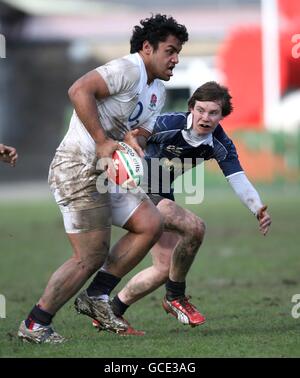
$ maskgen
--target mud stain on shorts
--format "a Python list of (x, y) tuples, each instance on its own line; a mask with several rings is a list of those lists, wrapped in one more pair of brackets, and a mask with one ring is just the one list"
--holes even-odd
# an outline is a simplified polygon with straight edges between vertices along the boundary
[(57, 152), (50, 166), (48, 181), (52, 192), (58, 205), (64, 207), (66, 211), (72, 211), (81, 210), (110, 205), (110, 199), (108, 193), (99, 194), (96, 187), (96, 182), (99, 174), (96, 170), (97, 157), (93, 156), (84, 155), (78, 146), (70, 152), (58, 151)]
[(108, 207), (98, 207), (98, 208), (83, 210), (67, 212), (63, 213), (63, 217), (64, 221), (65, 229), (67, 233), (76, 233), (89, 232), (95, 230), (102, 230), (111, 227), (111, 209)]

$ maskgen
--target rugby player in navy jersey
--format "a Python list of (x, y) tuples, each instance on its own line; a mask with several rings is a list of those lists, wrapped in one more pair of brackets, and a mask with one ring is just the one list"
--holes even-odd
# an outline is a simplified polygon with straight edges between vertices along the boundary
[[(226, 87), (221, 86), (215, 82), (207, 82), (196, 90), (188, 102), (189, 112), (163, 114), (157, 118), (153, 135), (149, 138), (145, 152), (145, 158), (149, 166), (155, 158), (163, 159), (170, 163), (166, 165), (169, 173), (173, 158), (180, 159), (184, 166), (186, 158), (196, 164), (199, 157), (205, 160), (215, 159), (227, 180), (238, 197), (258, 219), (259, 229), (262, 234), (266, 235), (271, 224), (271, 219), (256, 190), (248, 179), (242, 168), (234, 145), (221, 126), (220, 121), (232, 112), (231, 97)], [(205, 231), (205, 223), (193, 213), (178, 206), (174, 201), (173, 189), (168, 181), (169, 188), (164, 187), (163, 175), (152, 175), (148, 187), (148, 194), (164, 218), (164, 231), (159, 240), (151, 250), (153, 265), (136, 274), (118, 294), (112, 299), (112, 308), (116, 316), (122, 316), (130, 305), (165, 283), (166, 293), (162, 303), (165, 310), (177, 318), (179, 322), (193, 326), (199, 325), (205, 322), (205, 318), (190, 301), (189, 297), (185, 295), (185, 279), (203, 239)], [(159, 176), (159, 189), (156, 193), (152, 190), (156, 185), (152, 184)], [(113, 257), (110, 257), (106, 264), (113, 265)]]

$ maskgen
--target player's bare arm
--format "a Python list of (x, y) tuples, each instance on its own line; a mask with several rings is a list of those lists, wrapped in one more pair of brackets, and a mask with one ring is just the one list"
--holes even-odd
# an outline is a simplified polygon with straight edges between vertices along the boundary
[(117, 148), (119, 144), (106, 136), (99, 119), (96, 101), (107, 97), (110, 95), (109, 91), (105, 82), (99, 73), (94, 70), (89, 72), (76, 81), (70, 88), (68, 92), (71, 101), (79, 118), (96, 143), (96, 153), (98, 158), (110, 157)]
[(18, 155), (16, 150), (14, 147), (3, 145), (5, 144), (0, 144), (0, 161), (2, 161), (8, 163), (13, 167), (15, 166), (18, 158)]

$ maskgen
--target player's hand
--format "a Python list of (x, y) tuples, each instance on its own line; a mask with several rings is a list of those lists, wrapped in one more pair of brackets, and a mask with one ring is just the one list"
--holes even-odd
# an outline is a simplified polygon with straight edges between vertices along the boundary
[(8, 146), (1, 144), (0, 145), (0, 160), (4, 162), (10, 163), (10, 164), (13, 168), (16, 164), (18, 157), (18, 155), (16, 149), (13, 147)]
[(136, 129), (126, 133), (123, 141), (127, 144), (131, 146), (137, 153), (139, 156), (143, 158), (144, 157), (144, 153), (138, 141), (137, 137), (139, 133), (139, 131), (140, 130)]
[(271, 223), (271, 218), (269, 214), (267, 212), (267, 206), (265, 205), (258, 211), (257, 216), (257, 218), (259, 222), (259, 228), (260, 232), (264, 235), (266, 235), (270, 227)]
[(97, 169), (101, 170), (103, 171), (108, 169), (109, 167), (113, 172), (114, 170), (114, 166), (112, 160), (112, 155), (115, 150), (119, 149), (119, 145), (117, 141), (116, 141), (112, 139), (108, 138), (103, 142), (96, 142), (96, 155), (99, 160), (98, 159), (97, 165)]

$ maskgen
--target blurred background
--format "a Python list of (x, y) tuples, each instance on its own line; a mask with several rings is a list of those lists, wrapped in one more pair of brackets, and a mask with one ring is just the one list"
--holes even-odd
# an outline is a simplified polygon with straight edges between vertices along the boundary
[[(164, 111), (186, 110), (187, 100), (196, 87), (209, 80), (216, 80), (228, 86), (233, 97), (234, 111), (222, 124), (236, 143), (243, 166), (252, 180), (261, 183), (299, 186), (300, 144), (300, 2), (296, 0), (174, 0), (131, 1), (121, 0), (108, 1), (92, 0), (0, 0), (0, 142), (17, 147), (19, 154), (19, 161), (15, 170), (5, 164), (0, 164), (0, 196), (4, 199), (18, 190), (31, 192), (33, 183), (40, 186), (40, 192), (47, 187), (48, 167), (56, 149), (67, 129), (72, 110), (67, 94), (68, 88), (81, 75), (111, 59), (127, 54), (129, 50), (129, 41), (133, 27), (142, 19), (159, 12), (171, 15), (186, 26), (191, 37), (183, 48), (179, 63), (174, 72), (174, 76), (167, 84), (167, 99)], [(207, 164), (208, 180), (214, 181), (214, 177), (221, 176), (214, 162)]]

